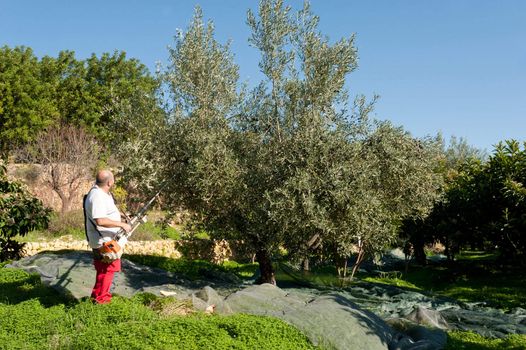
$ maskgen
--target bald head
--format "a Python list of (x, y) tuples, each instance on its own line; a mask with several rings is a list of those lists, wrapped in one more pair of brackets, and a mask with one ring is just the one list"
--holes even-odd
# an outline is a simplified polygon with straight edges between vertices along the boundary
[(107, 170), (99, 170), (96, 176), (96, 182), (97, 186), (102, 187), (108, 187), (108, 188), (112, 186), (114, 182), (114, 177), (111, 171)]

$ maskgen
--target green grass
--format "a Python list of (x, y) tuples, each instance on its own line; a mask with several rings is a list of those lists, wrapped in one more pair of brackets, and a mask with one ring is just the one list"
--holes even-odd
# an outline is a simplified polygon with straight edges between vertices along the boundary
[(177, 240), (181, 239), (181, 233), (176, 229), (172, 227), (151, 222), (142, 223), (134, 232), (132, 236), (132, 240), (143, 241), (147, 241), (165, 239), (170, 239)]
[(423, 290), (414, 284), (402, 278), (382, 277), (365, 277), (361, 280), (368, 282), (387, 284), (402, 288), (418, 291), (419, 291)]
[(193, 280), (200, 279), (204, 279), (212, 277), (216, 277), (229, 279), (229, 275), (234, 275), (241, 279), (248, 279), (252, 277), (258, 268), (258, 264), (242, 264), (232, 261), (225, 261), (222, 265), (217, 265), (207, 261), (201, 260), (173, 259), (161, 256), (143, 255), (126, 255), (126, 258), (134, 262), (145, 265), (162, 269), (168, 271), (185, 275), (189, 279)]
[(21, 270), (0, 268), (0, 349), (251, 349), (317, 349), (299, 331), (280, 320), (268, 317), (253, 316), (241, 314), (230, 316), (206, 315), (197, 311), (189, 316), (162, 315), (154, 308), (150, 306), (155, 297), (147, 294), (138, 295), (130, 299), (115, 296), (111, 304), (105, 305), (94, 305), (87, 300), (78, 302), (65, 298), (41, 284), (38, 278)]
[(496, 253), (491, 252), (487, 252), (477, 251), (464, 250), (466, 251), (463, 251), (458, 255), (456, 257), (457, 260), (470, 261), (495, 261), (497, 257)]
[[(57, 213), (53, 213), (47, 230), (37, 230), (30, 232), (24, 236), (17, 236), (16, 240), (20, 242), (27, 242), (46, 241), (53, 240), (66, 235), (71, 236), (77, 240), (85, 240), (84, 225), (84, 218), (82, 210), (73, 210), (61, 216)], [(159, 211), (153, 211), (147, 216), (151, 217), (151, 220), (139, 225), (132, 236), (132, 240), (144, 240), (149, 241), (154, 240), (169, 239), (178, 240), (182, 238), (182, 233), (177, 229), (162, 223), (164, 215), (164, 213)]]
[(526, 335), (511, 335), (503, 339), (490, 339), (471, 332), (466, 332), (454, 331), (448, 333), (448, 341), (445, 350), (522, 350), (526, 349)]
[(235, 261), (224, 261), (220, 266), (225, 269), (225, 271), (236, 274), (239, 277), (243, 279), (248, 279), (254, 276), (259, 267), (258, 263), (239, 263)]
[(384, 283), (449, 297), (466, 302), (486, 302), (490, 306), (508, 311), (516, 307), (524, 307), (526, 303), (526, 272), (518, 267), (497, 268), (494, 255), (480, 252), (467, 252), (460, 256), (456, 262), (447, 266), (437, 265), (430, 265), (423, 267), (415, 266), (410, 268), (408, 273), (398, 278), (383, 278), (378, 276), (363, 278), (370, 282)]

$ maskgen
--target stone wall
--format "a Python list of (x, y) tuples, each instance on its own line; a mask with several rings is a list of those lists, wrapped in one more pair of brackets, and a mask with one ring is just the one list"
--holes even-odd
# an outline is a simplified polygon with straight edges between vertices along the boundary
[[(176, 249), (175, 241), (171, 240), (160, 240), (158, 241), (134, 241), (128, 242), (125, 248), (125, 254), (136, 254), (157, 255), (172, 258), (179, 258), (183, 255)], [(71, 240), (66, 235), (65, 238), (44, 242), (28, 242), (25, 247), (25, 256), (31, 256), (43, 251), (72, 250), (90, 250), (90, 249), (86, 241)]]
[[(156, 255), (177, 259), (183, 257), (190, 260), (201, 259), (219, 264), (232, 258), (233, 254), (228, 242), (224, 240), (193, 240), (195, 241), (185, 240), (178, 241), (172, 240), (157, 240), (155, 241), (131, 241), (126, 244), (125, 250), (125, 254), (133, 254)], [(30, 242), (26, 243), (24, 256), (31, 256), (44, 251), (73, 250), (91, 250), (85, 240), (76, 240), (69, 236), (64, 236), (58, 239), (50, 241)], [(233, 258), (240, 258), (238, 255)]]

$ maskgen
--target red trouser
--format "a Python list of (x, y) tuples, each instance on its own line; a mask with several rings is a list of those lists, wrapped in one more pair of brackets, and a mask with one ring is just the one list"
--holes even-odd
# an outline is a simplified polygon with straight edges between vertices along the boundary
[(113, 279), (115, 272), (119, 272), (121, 269), (121, 260), (119, 259), (114, 261), (110, 263), (105, 263), (100, 260), (95, 259), (94, 264), (96, 271), (96, 281), (91, 294), (91, 298), (93, 298), (96, 303), (102, 304), (109, 303), (111, 300), (112, 294), (110, 293), (110, 289)]

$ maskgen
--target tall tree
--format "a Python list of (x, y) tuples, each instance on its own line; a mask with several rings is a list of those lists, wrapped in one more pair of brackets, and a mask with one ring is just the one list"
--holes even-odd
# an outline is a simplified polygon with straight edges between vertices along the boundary
[[(236, 108), (237, 70), (226, 47), (214, 42), (212, 25), (204, 26), (199, 9), (187, 32), (178, 36), (172, 54), (172, 66), (168, 76), (174, 95), (175, 108), (170, 140), (166, 145), (166, 173), (173, 174), (172, 203), (182, 203), (193, 210), (213, 235), (234, 238), (252, 247), (260, 267), (262, 282), (275, 283), (272, 256), (281, 245), (305, 255), (310, 242), (316, 239), (336, 248), (338, 257), (350, 256), (352, 246), (361, 243), (365, 252), (376, 251), (392, 240), (394, 229), (401, 216), (425, 211), (435, 193), (437, 182), (429, 173), (434, 149), (429, 142), (415, 140), (401, 130), (386, 123), (373, 124), (367, 119), (373, 105), (363, 98), (356, 99), (352, 116), (345, 111), (347, 96), (344, 86), (347, 75), (356, 68), (356, 51), (352, 37), (331, 44), (327, 38), (317, 31), (318, 18), (312, 14), (308, 3), (295, 14), (280, 1), (260, 1), (258, 16), (249, 11), (248, 22), (253, 31), (249, 42), (262, 52), (260, 67), (267, 79), (243, 99), (243, 103)], [(413, 184), (419, 187), (415, 192), (408, 189)]]
[(113, 118), (115, 101), (130, 101), (136, 98), (138, 92), (143, 95), (142, 101), (149, 103), (156, 100), (156, 94), (160, 83), (158, 79), (151, 76), (146, 67), (135, 58), (128, 59), (125, 52), (120, 51), (116, 51), (112, 54), (104, 53), (99, 57), (94, 54), (85, 61), (86, 71), (87, 91), (90, 100), (95, 101), (95, 107), (90, 114), (72, 118), (78, 118), (78, 122), (94, 129), (96, 132), (104, 135), (111, 134), (111, 131), (106, 128)]
[(38, 60), (30, 48), (22, 47), (10, 48), (5, 46), (0, 49), (0, 156), (6, 160), (10, 151), (18, 145), (31, 140), (38, 132), (58, 118), (59, 113), (53, 102), (53, 85), (42, 81), (42, 73)]
[(30, 48), (20, 47), (13, 48), (3, 47), (0, 51), (0, 151), (5, 159), (11, 150), (33, 139), (41, 130), (57, 121), (63, 123), (86, 127), (90, 131), (106, 141), (115, 137), (112, 127), (113, 119), (117, 113), (116, 109), (132, 102), (135, 106), (144, 101), (143, 110), (149, 105), (154, 110), (159, 110), (157, 94), (160, 83), (158, 79), (151, 76), (145, 66), (135, 59), (128, 59), (124, 52), (105, 53), (98, 57), (94, 54), (87, 60), (77, 60), (73, 51), (61, 51), (57, 58), (46, 56), (39, 61)]

